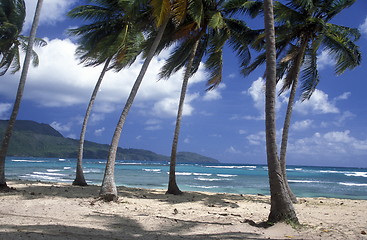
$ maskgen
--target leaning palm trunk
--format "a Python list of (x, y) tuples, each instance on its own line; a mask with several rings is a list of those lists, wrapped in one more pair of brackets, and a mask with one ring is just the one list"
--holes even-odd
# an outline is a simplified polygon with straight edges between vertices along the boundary
[(32, 55), (32, 50), (35, 39), (37, 29), (39, 21), (43, 0), (38, 0), (38, 1), (32, 26), (28, 44), (24, 62), (19, 84), (16, 97), (10, 119), (7, 126), (3, 140), (0, 152), (0, 188), (8, 189), (6, 182), (5, 175), (5, 161), (10, 141), (12, 134), (13, 129), (20, 107), (21, 102), (24, 90), (26, 80)]
[(141, 83), (146, 72), (150, 62), (154, 56), (156, 50), (160, 42), (167, 24), (169, 20), (169, 17), (166, 18), (160, 27), (157, 35), (150, 49), (144, 62), (140, 72), (134, 84), (120, 117), (113, 136), (106, 165), (104, 176), (99, 196), (106, 201), (114, 201), (118, 199), (117, 193), (117, 189), (115, 184), (114, 175), (115, 162), (118, 145), (122, 130), (124, 124), (129, 111), (132, 105)]
[(181, 92), (178, 110), (174, 135), (172, 146), (170, 164), (169, 180), (168, 187), (166, 194), (171, 194), (178, 195), (183, 194), (178, 187), (176, 181), (176, 173), (175, 175), (176, 162), (177, 148), (180, 129), (183, 111), (185, 97), (186, 95), (189, 78), (190, 78), (191, 70), (197, 49), (200, 40), (197, 40), (194, 45), (187, 64), (184, 76)]
[(269, 179), (271, 198), (271, 207), (268, 222), (276, 223), (275, 222), (290, 220), (294, 222), (298, 222), (294, 208), (286, 189), (282, 172), (277, 153), (275, 115), (276, 87), (276, 59), (275, 36), (273, 6), (272, 0), (264, 0), (264, 17), (266, 40), (266, 104), (265, 108), (266, 114), (266, 144), (268, 168)]
[(79, 146), (79, 150), (77, 162), (76, 173), (76, 177), (74, 181), (73, 180), (73, 185), (82, 186), (87, 186), (86, 179), (85, 181), (82, 165), (85, 136), (87, 125), (92, 108), (101, 84), (105, 74), (107, 71), (110, 62), (112, 58), (113, 57), (111, 57), (107, 59), (99, 77), (92, 94), (86, 112), (84, 119), (80, 136)]
[(295, 101), (295, 97), (298, 84), (299, 73), (302, 65), (306, 50), (308, 41), (304, 39), (300, 46), (299, 53), (296, 57), (294, 62), (289, 72), (293, 79), (287, 79), (292, 81), (292, 85), (289, 98), (288, 103), (283, 129), (280, 153), (280, 162), (284, 179), (284, 182), (289, 195), (293, 203), (297, 203), (298, 202), (296, 197), (289, 185), (286, 170), (286, 155), (288, 139), (290, 125), (293, 107)]
[(280, 162), (283, 176), (285, 185), (290, 198), (293, 203), (297, 203), (298, 202), (296, 197), (289, 185), (286, 170), (286, 154), (288, 139), (289, 130), (293, 106), (298, 82), (298, 78), (293, 81), (289, 99), (287, 108), (286, 115), (283, 128), (281, 145), (280, 154)]

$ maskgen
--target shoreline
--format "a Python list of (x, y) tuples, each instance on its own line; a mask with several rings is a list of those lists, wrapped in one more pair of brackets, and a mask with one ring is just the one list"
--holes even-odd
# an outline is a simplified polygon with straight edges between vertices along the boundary
[(366, 218), (367, 200), (358, 200), (323, 198), (299, 198), (300, 203), (295, 205), (296, 212), (302, 227), (297, 228), (281, 223), (268, 228), (259, 228), (250, 223), (258, 224), (266, 220), (270, 209), (269, 196), (246, 195), (203, 192), (186, 192), (181, 196), (166, 195), (164, 190), (145, 189), (118, 187), (119, 198), (117, 202), (108, 203), (97, 200), (99, 190), (99, 186), (93, 185), (86, 187), (72, 186), (68, 184), (20, 180), (9, 180), (8, 185), (18, 190), (0, 194), (0, 239), (155, 239), (295, 239), (367, 239), (367, 223)]

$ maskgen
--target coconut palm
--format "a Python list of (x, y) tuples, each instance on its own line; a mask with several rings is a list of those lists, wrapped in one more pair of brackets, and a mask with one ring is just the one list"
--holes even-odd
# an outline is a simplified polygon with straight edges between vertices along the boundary
[(276, 96), (276, 56), (275, 33), (274, 25), (273, 4), (272, 0), (264, 0), (264, 18), (266, 47), (266, 93), (265, 114), (266, 136), (266, 143), (267, 157), (269, 181), (271, 197), (271, 206), (270, 213), (268, 217), (268, 221), (273, 223), (286, 220), (298, 223), (298, 220), (292, 203), (286, 188), (283, 177), (281, 166), (278, 158), (276, 138), (276, 126), (275, 122), (276, 118), (275, 106)]
[[(198, 16), (196, 11), (189, 10), (188, 14), (192, 21), (183, 25), (182, 29), (178, 28), (176, 34), (183, 37), (168, 59), (160, 74), (161, 78), (167, 78), (183, 67), (185, 67), (185, 72), (181, 91), (171, 152), (168, 188), (167, 193), (177, 195), (182, 193), (177, 185), (175, 173), (177, 148), (185, 97), (189, 79), (198, 69), (204, 54), (209, 55), (205, 62), (206, 67), (210, 73), (208, 82), (209, 90), (211, 90), (218, 86), (222, 79), (222, 53), (224, 45), (228, 41), (237, 53), (241, 57), (242, 65), (246, 65), (250, 59), (249, 49), (247, 47), (248, 43), (256, 36), (256, 32), (252, 31), (241, 21), (224, 17), (224, 2), (210, 0), (196, 1), (196, 7), (202, 9), (201, 16)], [(185, 35), (181, 33), (187, 31)]]
[(114, 169), (117, 150), (122, 130), (127, 116), (146, 72), (151, 61), (154, 56), (159, 45), (166, 27), (172, 16), (176, 17), (176, 22), (180, 23), (185, 14), (187, 4), (186, 0), (179, 0), (171, 3), (169, 0), (150, 0), (151, 10), (151, 16), (153, 16), (157, 33), (153, 43), (150, 45), (140, 72), (134, 84), (119, 118), (111, 143), (102, 184), (100, 194), (101, 198), (107, 201), (117, 200), (117, 190), (114, 178)]
[[(339, 13), (344, 9), (352, 5), (356, 1), (320, 1), (316, 0), (300, 1), (293, 0), (285, 4), (276, 1), (274, 12), (275, 12), (276, 30), (278, 55), (279, 61), (277, 65), (277, 82), (284, 78), (283, 85), (280, 94), (291, 88), (284, 124), (282, 136), (280, 155), (280, 160), (285, 181), (287, 179), (286, 172), (286, 154), (289, 130), (293, 106), (294, 105), (299, 76), (301, 73), (302, 87), (302, 101), (310, 98), (319, 81), (319, 76), (317, 68), (317, 55), (320, 50), (327, 51), (335, 61), (336, 74), (341, 74), (348, 69), (352, 69), (360, 64), (361, 60), (361, 54), (358, 47), (354, 43), (361, 37), (358, 29), (335, 25), (329, 22)], [(264, 54), (261, 54), (256, 61), (245, 70), (248, 72), (258, 66), (264, 60)], [(293, 203), (297, 201), (289, 186), (287, 180), (285, 182)]]
[(70, 11), (68, 15), (73, 18), (80, 18), (94, 22), (74, 29), (69, 30), (70, 34), (80, 37), (79, 42), (79, 46), (75, 52), (84, 66), (96, 66), (104, 64), (104, 66), (97, 81), (89, 102), (83, 122), (79, 143), (79, 151), (77, 160), (76, 175), (73, 185), (86, 186), (87, 184), (85, 180), (82, 165), (83, 153), (85, 136), (88, 120), (95, 100), (105, 74), (108, 70), (113, 69), (119, 72), (122, 68), (132, 64), (140, 52), (140, 44), (144, 38), (142, 32), (137, 30), (135, 21), (131, 21), (126, 13), (131, 7), (128, 2), (115, 0), (105, 1), (100, 1), (91, 0), (89, 2), (100, 5), (87, 5), (79, 6)]
[(32, 54), (32, 49), (35, 39), (35, 37), (39, 21), (43, 0), (38, 0), (30, 35), (28, 45), (21, 75), (19, 83), (16, 97), (10, 119), (8, 123), (2, 143), (0, 154), (0, 189), (8, 189), (6, 182), (5, 175), (5, 160), (7, 153), (10, 141), (12, 134), (13, 127), (15, 123), (20, 106), (23, 94), (28, 71)]
[[(26, 8), (24, 0), (4, 0), (0, 2), (0, 76), (4, 75), (9, 69), (12, 69), (11, 73), (14, 73), (20, 70), (20, 50), (26, 53), (29, 38), (21, 34), (26, 14)], [(39, 62), (38, 56), (34, 50), (32, 50), (31, 54), (33, 66), (38, 66)], [(34, 44), (36, 46), (45, 46), (46, 42), (43, 40), (35, 37)]]

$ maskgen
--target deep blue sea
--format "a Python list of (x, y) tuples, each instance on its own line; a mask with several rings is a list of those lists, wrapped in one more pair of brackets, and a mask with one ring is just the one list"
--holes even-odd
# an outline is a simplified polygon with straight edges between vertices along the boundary
[[(176, 169), (178, 186), (184, 191), (202, 191), (223, 193), (250, 194), (260, 194), (269, 195), (269, 188), (267, 170), (266, 165), (228, 164), (222, 163), (218, 164), (178, 164)], [(356, 199), (367, 199), (367, 169), (326, 167), (290, 166), (287, 169), (289, 182), (295, 194), (299, 197), (326, 197)], [(76, 159), (35, 158), (13, 158), (6, 159), (6, 179), (36, 180), (52, 182), (62, 182), (71, 183), (75, 177)], [(115, 174), (116, 184), (131, 187), (161, 189), (167, 189), (169, 164), (165, 162), (116, 161)], [(103, 177), (106, 160), (85, 159), (83, 163), (85, 177), (88, 183), (100, 185)]]

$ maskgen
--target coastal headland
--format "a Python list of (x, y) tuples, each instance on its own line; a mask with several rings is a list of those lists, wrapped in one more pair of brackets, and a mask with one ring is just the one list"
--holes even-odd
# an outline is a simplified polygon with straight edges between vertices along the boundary
[(91, 239), (212, 239), (367, 239), (366, 200), (355, 200), (324, 198), (299, 198), (299, 204), (294, 205), (302, 226), (293, 226), (282, 223), (266, 227), (262, 224), (268, 217), (270, 205), (268, 196), (191, 192), (186, 192), (181, 196), (166, 195), (164, 190), (152, 190), (122, 187), (118, 188), (120, 199), (116, 202), (104, 202), (97, 199), (99, 186), (78, 187), (62, 183), (54, 183), (11, 180), (7, 184), (17, 190), (0, 194), (0, 239), (76, 239), (80, 240)]

